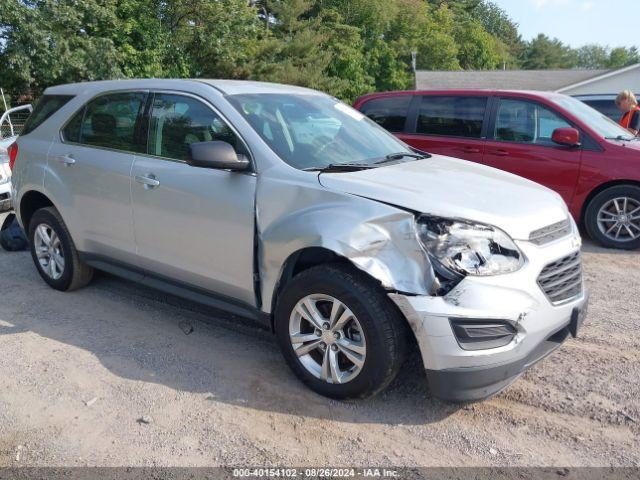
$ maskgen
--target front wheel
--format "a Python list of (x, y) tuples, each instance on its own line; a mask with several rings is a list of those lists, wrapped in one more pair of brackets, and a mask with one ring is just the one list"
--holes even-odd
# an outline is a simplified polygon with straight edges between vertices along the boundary
[(371, 397), (387, 386), (397, 374), (404, 357), (406, 346), (406, 328), (403, 320), (382, 289), (364, 274), (344, 265), (333, 264), (313, 267), (297, 275), (288, 283), (278, 299), (275, 315), (276, 335), (285, 359), (296, 375), (308, 386), (321, 395), (339, 399)]
[(619, 185), (607, 189), (599, 193), (590, 201), (585, 214), (585, 227), (590, 237), (605, 247), (632, 250), (640, 247), (640, 187), (629, 185)]

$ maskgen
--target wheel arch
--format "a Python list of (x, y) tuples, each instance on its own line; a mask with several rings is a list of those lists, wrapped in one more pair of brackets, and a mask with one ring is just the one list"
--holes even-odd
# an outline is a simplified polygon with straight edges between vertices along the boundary
[(310, 246), (298, 250), (289, 255), (283, 265), (271, 298), (271, 327), (273, 332), (274, 326), (274, 314), (278, 298), (284, 288), (295, 276), (303, 271), (315, 266), (333, 263), (340, 263), (346, 265), (360, 272), (368, 277), (382, 288), (382, 283), (367, 272), (359, 268), (347, 258), (328, 248), (316, 246)]
[(580, 223), (584, 224), (586, 212), (591, 202), (597, 195), (606, 190), (613, 187), (622, 186), (631, 186), (640, 187), (640, 181), (634, 180), (620, 179), (605, 182), (601, 184), (596, 187), (589, 193), (585, 199), (581, 208), (580, 217)]
[(51, 199), (43, 193), (37, 190), (30, 190), (23, 194), (20, 200), (18, 212), (20, 221), (25, 231), (29, 231), (29, 223), (34, 213), (41, 208), (50, 207), (57, 208)]

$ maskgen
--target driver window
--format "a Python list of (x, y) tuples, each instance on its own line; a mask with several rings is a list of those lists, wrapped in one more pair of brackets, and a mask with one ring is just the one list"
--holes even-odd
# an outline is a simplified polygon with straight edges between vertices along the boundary
[(193, 98), (180, 95), (155, 93), (151, 115), (147, 150), (149, 154), (177, 160), (188, 160), (190, 153), (189, 145), (196, 142), (215, 141), (223, 141), (232, 145), (239, 154), (247, 154), (245, 147), (233, 131), (216, 113), (203, 103)]
[(494, 136), (496, 140), (502, 141), (548, 145), (555, 145), (551, 138), (554, 130), (558, 128), (567, 128), (572, 126), (551, 110), (537, 103), (527, 101), (507, 99), (501, 99), (498, 108)]

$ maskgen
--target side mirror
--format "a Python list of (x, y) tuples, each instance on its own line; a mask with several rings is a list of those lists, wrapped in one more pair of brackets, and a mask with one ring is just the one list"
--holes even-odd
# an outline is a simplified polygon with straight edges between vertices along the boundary
[(226, 142), (220, 141), (207, 141), (205, 142), (197, 142), (190, 144), (190, 157), (187, 161), (188, 164), (196, 167), (222, 169), (237, 171), (242, 171), (248, 169), (250, 162), (246, 156), (237, 154), (233, 146)]
[(580, 145), (580, 135), (578, 130), (574, 128), (558, 128), (553, 131), (552, 136), (552, 141), (558, 144), (562, 145), (575, 147)]

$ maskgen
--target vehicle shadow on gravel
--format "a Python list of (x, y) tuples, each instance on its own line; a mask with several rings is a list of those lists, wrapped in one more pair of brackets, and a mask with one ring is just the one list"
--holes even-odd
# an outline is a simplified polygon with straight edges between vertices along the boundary
[[(585, 232), (581, 231), (583, 241), (582, 250), (583, 253), (606, 254), (628, 255), (629, 253), (633, 253), (628, 250), (608, 248), (602, 246), (594, 242), (586, 236)], [(637, 250), (636, 253), (640, 254), (640, 250)]]
[[(123, 379), (160, 384), (178, 391), (202, 394), (202, 402), (221, 402), (264, 411), (353, 423), (426, 424), (440, 421), (459, 410), (460, 406), (439, 401), (430, 396), (420, 357), (416, 352), (408, 359), (399, 375), (389, 388), (373, 399), (349, 402), (334, 401), (317, 395), (300, 383), (286, 365), (271, 334), (245, 320), (105, 274), (98, 274), (91, 285), (77, 292), (63, 293), (52, 290), (40, 280), (27, 253), (13, 254), (0, 282), (4, 294), (0, 307), (0, 336), (30, 332), (92, 353), (107, 371), (96, 371), (108, 385), (111, 374)], [(0, 253), (0, 264), (5, 267), (9, 254)], [(73, 348), (68, 361), (74, 361)]]

